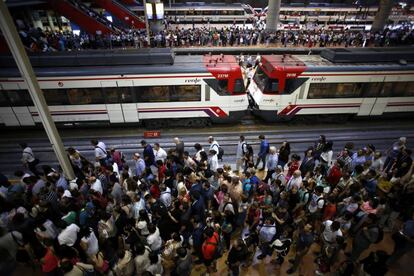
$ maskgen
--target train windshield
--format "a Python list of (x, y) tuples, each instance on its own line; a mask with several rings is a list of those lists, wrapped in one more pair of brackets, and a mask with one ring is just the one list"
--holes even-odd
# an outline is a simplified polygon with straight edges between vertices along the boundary
[(244, 94), (245, 92), (245, 88), (244, 84), (243, 79), (236, 79), (234, 87), (234, 94)]
[(263, 70), (259, 67), (255, 74), (254, 78), (253, 78), (255, 82), (259, 88), (263, 93), (271, 93), (275, 94), (278, 93), (278, 80), (276, 79), (269, 78)]

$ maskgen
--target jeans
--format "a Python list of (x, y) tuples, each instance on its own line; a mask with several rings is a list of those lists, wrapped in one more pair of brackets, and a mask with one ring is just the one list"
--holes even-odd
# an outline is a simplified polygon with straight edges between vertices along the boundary
[(264, 154), (264, 155), (260, 157), (259, 155), (257, 158), (257, 160), (255, 166), (257, 168), (261, 160), (263, 164), (262, 169), (264, 169), (266, 165), (266, 160), (267, 154)]

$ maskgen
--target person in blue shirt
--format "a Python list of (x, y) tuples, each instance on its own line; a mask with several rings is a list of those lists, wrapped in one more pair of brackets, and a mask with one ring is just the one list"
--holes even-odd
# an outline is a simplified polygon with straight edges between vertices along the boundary
[(364, 187), (367, 192), (371, 198), (374, 197), (375, 197), (376, 193), (377, 182), (376, 177), (376, 172), (373, 170), (369, 170), (368, 174), (367, 175), (367, 179), (363, 184)]
[(258, 154), (257, 160), (255, 166), (256, 170), (259, 164), (261, 160), (262, 162), (262, 168), (259, 170), (264, 170), (266, 163), (266, 158), (269, 151), (269, 144), (264, 135), (259, 135), (259, 138), (261, 142), (260, 145), (260, 150)]
[(148, 168), (153, 165), (154, 165), (155, 159), (155, 157), (154, 152), (152, 146), (145, 141), (146, 140), (141, 140), (141, 144), (144, 149), (143, 154), (144, 159), (146, 167)]
[(135, 163), (135, 175), (140, 178), (144, 177), (145, 175), (146, 166), (144, 161), (141, 157), (139, 153), (135, 153), (133, 157), (133, 159)]

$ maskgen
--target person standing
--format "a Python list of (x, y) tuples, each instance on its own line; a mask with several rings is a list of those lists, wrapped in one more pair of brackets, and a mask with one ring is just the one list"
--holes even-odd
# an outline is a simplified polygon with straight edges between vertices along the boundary
[(393, 250), (392, 254), (387, 262), (388, 265), (391, 265), (397, 261), (401, 257), (408, 252), (414, 248), (414, 212), (412, 216), (412, 217), (404, 223), (401, 229), (397, 232), (392, 235), (395, 244)]
[(277, 148), (272, 146), (271, 148), (270, 146), (269, 157), (267, 163), (267, 173), (265, 179), (262, 180), (267, 183), (268, 183), (269, 179), (271, 179), (272, 175), (274, 174), (277, 167), (278, 161), (278, 154), (276, 149)]
[(219, 242), (219, 238), (220, 240), (219, 234), (211, 227), (207, 227), (204, 232), (205, 239), (203, 244), (202, 245), (202, 253), (204, 264), (205, 265), (207, 269), (207, 273), (212, 274), (210, 273), (215, 272), (217, 271), (216, 264), (215, 255)]
[(152, 146), (145, 141), (146, 140), (141, 140), (141, 145), (144, 149), (143, 151), (143, 155), (146, 167), (149, 168), (153, 165), (154, 165), (154, 161), (155, 159), (154, 152)]
[(106, 150), (106, 146), (103, 142), (93, 139), (95, 140), (91, 140), (91, 143), (94, 147), (95, 156), (95, 160), (102, 166), (106, 166), (107, 157), (108, 155)]
[(135, 176), (138, 176), (136, 177), (141, 178), (145, 176), (145, 172), (146, 168), (144, 160), (141, 157), (139, 153), (135, 153), (133, 157), (133, 159), (135, 163)]
[(261, 160), (262, 162), (262, 168), (258, 170), (264, 170), (266, 163), (266, 158), (269, 151), (269, 144), (264, 135), (259, 135), (258, 139), (259, 138), (261, 142), (260, 145), (260, 150), (258, 154), (257, 160), (255, 166), (256, 170), (259, 164)]
[(28, 168), (35, 176), (39, 175), (39, 172), (38, 172), (36, 167), (39, 162), (39, 160), (35, 158), (34, 154), (32, 150), (27, 144), (28, 143), (21, 143), (19, 144), (23, 151), (22, 152), (22, 159), (21, 159), (24, 166)]
[(167, 154), (165, 150), (164, 149), (160, 147), (159, 143), (154, 143), (154, 148), (153, 146), (154, 151), (155, 161), (161, 160), (164, 163), (167, 158)]
[(230, 250), (227, 257), (227, 263), (232, 276), (237, 276), (239, 275), (240, 265), (242, 262), (246, 261), (249, 254), (248, 249), (245, 243), (242, 239), (238, 239), (234, 241), (233, 245)]
[(378, 217), (374, 214), (369, 214), (366, 222), (365, 226), (360, 229), (356, 234), (353, 240), (351, 256), (351, 260), (355, 262), (359, 259), (360, 255), (367, 249), (368, 249), (371, 244), (376, 243), (379, 237), (380, 231), (379, 227), (376, 223)]
[(294, 273), (297, 269), (302, 259), (307, 253), (314, 240), (314, 236), (312, 230), (313, 229), (312, 225), (308, 223), (303, 228), (299, 233), (296, 245), (296, 253), (294, 258), (289, 260), (290, 263), (292, 263), (292, 267), (287, 270), (286, 273), (290, 274)]
[(245, 160), (245, 155), (247, 152), (247, 144), (243, 135), (241, 135), (237, 146), (236, 157), (236, 172), (238, 172), (240, 171), (240, 167), (242, 167)]

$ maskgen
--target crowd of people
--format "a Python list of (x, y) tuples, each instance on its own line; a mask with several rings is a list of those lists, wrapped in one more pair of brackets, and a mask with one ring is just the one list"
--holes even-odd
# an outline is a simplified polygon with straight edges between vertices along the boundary
[(253, 46), (257, 47), (266, 46), (293, 47), (359, 47), (412, 45), (414, 41), (414, 33), (412, 27), (408, 25), (394, 30), (386, 29), (380, 32), (359, 31), (351, 30), (327, 30), (323, 29), (303, 30), (282, 30), (275, 32), (268, 32), (262, 29), (235, 26), (219, 28), (214, 27), (172, 28), (156, 33), (151, 33), (149, 45), (145, 31), (132, 30), (110, 35), (92, 35), (84, 33), (77, 35), (71, 32), (53, 32), (43, 31), (39, 28), (20, 29), (20, 36), (24, 44), (30, 51), (37, 52), (81, 50), (90, 49), (134, 48), (155, 47), (209, 47), (220, 46), (224, 47), (241, 46)]
[[(249, 268), (252, 263), (267, 259), (277, 267), (286, 262), (292, 263), (286, 273), (294, 273), (303, 265), (302, 258), (313, 250), (318, 274), (350, 275), (360, 267), (369, 275), (385, 275), (389, 267), (397, 263), (399, 258), (414, 248), (414, 171), (414, 167), (406, 137), (401, 137), (383, 154), (371, 144), (356, 149), (352, 143), (346, 143), (340, 152), (332, 152), (333, 143), (323, 135), (302, 154), (294, 153), (288, 141), (278, 145), (271, 145), (264, 135), (259, 135), (260, 149), (254, 154), (252, 145), (242, 135), (235, 149), (237, 163), (232, 167), (222, 162), (224, 150), (212, 136), (208, 137), (208, 143), (187, 145), (180, 138), (174, 138), (174, 148), (165, 149), (158, 143), (151, 144), (142, 139), (140, 149), (129, 159), (120, 149), (110, 148), (102, 141), (92, 140), (90, 145), (96, 159), (90, 161), (74, 148), (66, 149), (77, 179), (68, 180), (59, 168), (53, 168), (38, 160), (29, 145), (21, 143), (23, 169), (15, 171), (16, 181), (10, 181), (2, 174), (0, 180), (0, 275), (9, 275), (21, 263), (29, 264), (35, 269), (39, 267), (45, 275), (68, 275), (72, 276), (93, 275), (190, 275), (195, 265), (204, 266), (208, 275), (217, 272), (217, 260), (224, 259), (229, 275), (239, 275), (241, 269)], [(391, 255), (381, 250), (373, 251), (367, 256), (370, 245), (383, 242), (384, 233), (392, 235), (394, 243)]]

